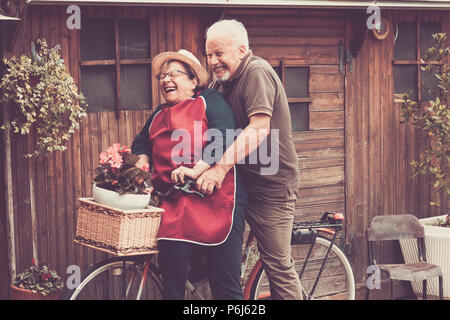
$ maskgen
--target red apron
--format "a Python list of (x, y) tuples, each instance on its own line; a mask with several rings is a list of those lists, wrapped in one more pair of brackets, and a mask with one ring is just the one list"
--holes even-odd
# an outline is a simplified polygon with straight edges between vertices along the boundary
[[(172, 183), (170, 176), (172, 171), (180, 166), (193, 167), (198, 160), (202, 158), (202, 150), (208, 141), (204, 139), (204, 134), (208, 127), (208, 123), (205, 112), (206, 108), (204, 99), (200, 97), (192, 98), (170, 107), (164, 107), (154, 117), (149, 129), (149, 137), (152, 143), (152, 182), (156, 189), (165, 192)], [(215, 189), (212, 195), (203, 198), (195, 194), (187, 194), (180, 191), (171, 199), (164, 199), (161, 207), (165, 209), (158, 235), (158, 239), (185, 241), (208, 245), (220, 244), (226, 240), (231, 229), (235, 202), (235, 177), (233, 168), (226, 176), (220, 189)], [(182, 156), (186, 163), (178, 163)], [(176, 137), (183, 137), (178, 139), (172, 138), (172, 134)]]

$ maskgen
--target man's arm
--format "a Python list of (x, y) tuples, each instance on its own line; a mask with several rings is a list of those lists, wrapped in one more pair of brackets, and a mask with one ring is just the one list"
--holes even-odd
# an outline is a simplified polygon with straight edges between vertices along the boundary
[(219, 162), (209, 169), (204, 172), (197, 180), (197, 184), (196, 186), (199, 191), (206, 194), (212, 194), (214, 187), (220, 188), (225, 176), (231, 168), (240, 161), (248, 156), (252, 152), (258, 148), (270, 132), (270, 116), (262, 113), (258, 113), (250, 116), (249, 123), (233, 143), (226, 151)]
[[(197, 180), (200, 175), (222, 159), (218, 158), (218, 157), (223, 155), (228, 147), (232, 144), (235, 136), (233, 130), (227, 130), (230, 129), (235, 129), (235, 123), (234, 116), (230, 107), (220, 94), (216, 90), (208, 89), (201, 92), (200, 96), (204, 97), (206, 105), (206, 109), (205, 113), (208, 121), (208, 129), (214, 129), (220, 132), (222, 139), (215, 140), (217, 137), (208, 136), (208, 141), (205, 145), (203, 151), (211, 145), (214, 146), (209, 153), (203, 153), (203, 157), (197, 162), (193, 168), (189, 168), (181, 166), (174, 170), (171, 175), (172, 181), (175, 183), (180, 180), (184, 184), (184, 177), (186, 176)], [(215, 151), (222, 151), (217, 153), (217, 156)], [(227, 136), (230, 135), (231, 139)]]

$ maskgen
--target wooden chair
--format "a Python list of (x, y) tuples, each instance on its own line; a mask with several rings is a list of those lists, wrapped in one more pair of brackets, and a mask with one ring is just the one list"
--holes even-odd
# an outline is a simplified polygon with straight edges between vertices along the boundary
[[(367, 232), (368, 251), (369, 259), (369, 265), (378, 266), (382, 272), (388, 274), (390, 281), (391, 299), (394, 299), (393, 280), (412, 281), (422, 281), (423, 285), (423, 298), (425, 301), (427, 294), (427, 280), (434, 277), (439, 277), (439, 296), (442, 301), (443, 297), (443, 287), (442, 272), (439, 266), (427, 263), (424, 236), (425, 236), (423, 227), (415, 216), (407, 214), (405, 215), (398, 215), (378, 216), (374, 217)], [(403, 238), (416, 238), (418, 250), (418, 261), (414, 263), (394, 264), (377, 264), (374, 254), (374, 243), (378, 241), (397, 240)], [(370, 289), (367, 287), (365, 299), (369, 298)]]

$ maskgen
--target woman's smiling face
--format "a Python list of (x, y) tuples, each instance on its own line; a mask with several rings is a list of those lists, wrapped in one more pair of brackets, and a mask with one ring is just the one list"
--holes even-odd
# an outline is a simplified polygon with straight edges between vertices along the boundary
[(160, 89), (166, 101), (169, 105), (173, 105), (181, 102), (193, 96), (198, 82), (196, 78), (191, 79), (189, 76), (189, 73), (185, 66), (181, 62), (177, 61), (170, 61), (163, 65), (160, 71), (161, 76), (159, 81)]

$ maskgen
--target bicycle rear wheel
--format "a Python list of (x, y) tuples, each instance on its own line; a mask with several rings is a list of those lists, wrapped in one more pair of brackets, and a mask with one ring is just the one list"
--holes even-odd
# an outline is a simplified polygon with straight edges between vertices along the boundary
[[(104, 261), (94, 266), (87, 270), (82, 278), (78, 287), (67, 292), (65, 296), (67, 300), (134, 300), (138, 299), (145, 300), (162, 300), (162, 287), (160, 278), (159, 278), (157, 269), (152, 263), (148, 267), (146, 277), (143, 279), (145, 268), (144, 260), (134, 257), (126, 257), (124, 258), (115, 258)], [(145, 283), (140, 291), (142, 278)]]
[[(332, 299), (339, 300), (353, 300), (355, 297), (355, 284), (354, 277), (351, 265), (346, 256), (338, 246), (334, 245), (332, 247), (314, 292), (311, 294), (312, 289), (327, 251), (330, 245), (330, 240), (318, 236), (305, 270), (302, 276), (301, 281), (304, 291), (304, 295), (305, 299), (312, 300)], [(270, 298), (270, 291), (269, 282), (265, 272), (261, 266), (252, 285), (251, 298), (257, 300)], [(292, 255), (297, 273), (300, 274), (307, 254), (311, 244), (292, 245)]]

